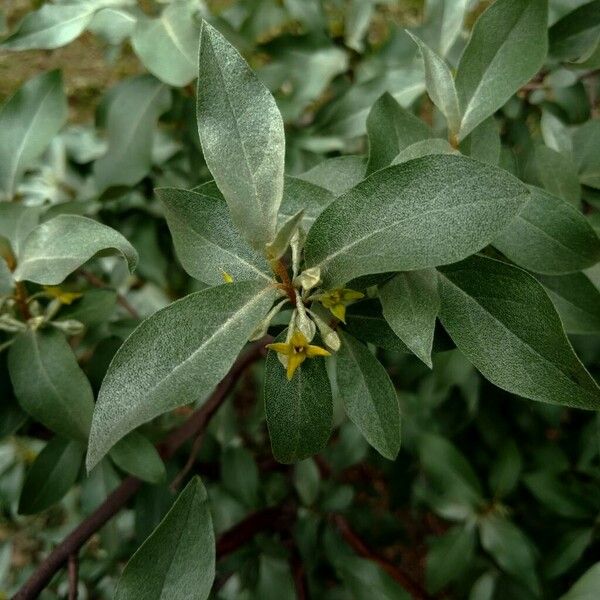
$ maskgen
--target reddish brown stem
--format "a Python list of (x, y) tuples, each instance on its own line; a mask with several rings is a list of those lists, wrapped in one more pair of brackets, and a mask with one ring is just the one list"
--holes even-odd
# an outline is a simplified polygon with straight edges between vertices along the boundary
[(430, 597), (424, 589), (407, 573), (397, 566), (393, 564), (370, 548), (368, 546), (352, 528), (348, 522), (342, 515), (334, 514), (331, 519), (348, 545), (359, 555), (378, 564), (384, 570), (417, 600), (430, 600)]
[(68, 600), (77, 600), (78, 596), (78, 556), (75, 554), (71, 554), (68, 559), (68, 577), (69, 583)]
[(27, 291), (23, 282), (17, 282), (15, 286), (15, 298), (17, 306), (22, 317), (25, 322), (30, 319), (32, 315), (30, 313), (27, 301), (28, 297), (27, 295)]
[(280, 287), (286, 292), (291, 303), (294, 305), (296, 304), (296, 295), (295, 290), (285, 265), (281, 259), (271, 260), (271, 266), (273, 271), (281, 281)]

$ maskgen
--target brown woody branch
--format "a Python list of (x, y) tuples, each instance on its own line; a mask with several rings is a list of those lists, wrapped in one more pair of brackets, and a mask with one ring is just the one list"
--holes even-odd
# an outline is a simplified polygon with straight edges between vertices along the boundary
[[(50, 582), (56, 573), (66, 564), (70, 557), (78, 553), (82, 546), (133, 498), (143, 483), (135, 477), (127, 477), (106, 499), (95, 512), (85, 519), (51, 552), (14, 596), (12, 600), (34, 600)], [(242, 372), (264, 354), (264, 345), (270, 340), (260, 340), (239, 358), (205, 403), (191, 415), (189, 419), (168, 435), (158, 448), (162, 458), (169, 459), (189, 440), (202, 432), (235, 385)]]
[(68, 577), (69, 583), (68, 600), (77, 600), (78, 596), (78, 556), (75, 554), (71, 554), (68, 559)]

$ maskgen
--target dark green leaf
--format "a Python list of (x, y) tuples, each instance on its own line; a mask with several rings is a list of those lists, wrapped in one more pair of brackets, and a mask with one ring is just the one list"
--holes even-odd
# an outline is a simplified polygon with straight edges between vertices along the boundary
[(573, 137), (573, 156), (578, 169), (581, 183), (596, 189), (600, 189), (600, 120), (591, 120), (575, 130)]
[(536, 187), (530, 187), (531, 195), (526, 203), (509, 226), (504, 229), (494, 241), (494, 245), (507, 257), (520, 266), (539, 273), (556, 275), (574, 272), (592, 266), (600, 260), (600, 240), (591, 226), (579, 210), (567, 202)]
[(590, 409), (600, 409), (600, 390), (575, 354), (565, 335), (560, 319), (542, 286), (525, 271), (493, 259), (476, 256), (440, 270), (441, 321), (457, 346), (482, 373), (494, 384), (513, 393), (535, 400)]
[(117, 466), (124, 471), (146, 482), (157, 484), (163, 482), (166, 477), (166, 472), (164, 464), (156, 449), (148, 439), (136, 431), (133, 431), (117, 442), (110, 452), (110, 457)]
[(529, 179), (532, 183), (539, 185), (552, 194), (561, 198), (575, 206), (579, 206), (581, 194), (577, 171), (570, 156), (565, 155), (543, 145), (539, 145), (535, 149), (528, 171)]
[(479, 18), (473, 28), (469, 42), (462, 55), (456, 75), (456, 85), (463, 117), (459, 138), (464, 139), (474, 128), (501, 107), (517, 90), (534, 76), (543, 64), (547, 50), (547, 0), (496, 0)]
[(8, 363), (10, 375), (16, 396), (23, 409), (48, 428), (65, 437), (86, 442), (88, 438), (94, 405), (91, 387), (62, 333), (52, 329), (37, 330), (28, 330), (18, 335), (9, 350)]
[(258, 501), (259, 485), (259, 474), (257, 466), (250, 452), (242, 447), (228, 447), (223, 452), (221, 456), (221, 474), (223, 485), (233, 496), (238, 498), (242, 503), (248, 507), (255, 507)]
[(374, 103), (367, 119), (367, 130), (369, 145), (369, 158), (366, 173), (368, 175), (391, 164), (393, 159), (403, 150), (414, 143), (430, 138), (433, 134), (425, 123), (399, 104), (387, 91)]
[(20, 497), (19, 514), (34, 514), (42, 511), (59, 501), (69, 490), (76, 480), (85, 454), (85, 448), (78, 442), (59, 437), (55, 437), (48, 443), (37, 457), (27, 474)]
[(379, 293), (383, 309), (383, 314), (386, 320), (399, 338), (426, 364), (432, 369), (431, 356), (436, 320), (439, 310), (440, 302), (437, 287), (437, 274), (435, 270), (429, 269), (400, 273), (381, 287)]
[[(330, 384), (323, 358), (308, 358), (296, 371), (291, 380), (287, 379), (285, 370), (274, 351), (269, 351), (266, 359), (263, 391), (267, 423), (274, 457), (281, 463), (294, 463), (309, 457), (323, 449), (331, 433), (333, 413), (333, 404)], [(285, 341), (285, 331), (276, 340)]]
[(552, 277), (548, 276), (539, 276), (538, 280), (544, 285), (561, 318), (564, 327), (567, 332), (576, 334), (587, 333), (600, 333), (600, 292), (584, 273), (574, 273), (569, 275)]
[(354, 600), (371, 600), (375, 598), (383, 600), (408, 600), (412, 597), (396, 581), (374, 562), (363, 558), (349, 556), (342, 559), (336, 566), (343, 580), (350, 591)]
[(501, 568), (518, 579), (528, 587), (535, 595), (539, 595), (539, 583), (535, 568), (536, 558), (536, 549), (522, 531), (509, 520), (495, 513), (491, 513), (480, 521), (480, 538), (483, 548), (491, 554)]
[(206, 491), (199, 477), (194, 477), (181, 493), (170, 510), (151, 535), (137, 551), (128, 563), (119, 581), (115, 595), (115, 600), (205, 600), (209, 596), (215, 574), (215, 542), (211, 515)]
[(346, 333), (341, 332), (341, 348), (336, 354), (336, 367), (338, 390), (343, 402), (345, 410), (350, 419), (358, 428), (370, 444), (383, 456), (391, 460), (395, 459), (400, 448), (401, 438), (400, 412), (398, 399), (395, 389), (384, 368), (367, 347)]
[(474, 528), (469, 524), (462, 526), (456, 526), (446, 532), (441, 536), (432, 540), (427, 556), (426, 571), (427, 588), (432, 594), (436, 594), (450, 583), (460, 579), (471, 568), (474, 557), (476, 539)]
[(551, 26), (549, 30), (550, 55), (561, 60), (574, 61), (586, 54), (597, 42), (600, 25), (600, 0), (594, 0), (574, 9)]

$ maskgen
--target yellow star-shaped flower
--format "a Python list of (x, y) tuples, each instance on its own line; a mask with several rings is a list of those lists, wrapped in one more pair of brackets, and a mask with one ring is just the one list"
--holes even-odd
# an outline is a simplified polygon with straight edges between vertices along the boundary
[(44, 292), (50, 297), (58, 300), (61, 304), (68, 305), (72, 304), (73, 301), (81, 297), (84, 294), (77, 292), (68, 292), (63, 290), (58, 286), (44, 286)]
[(338, 288), (324, 293), (318, 296), (317, 298), (325, 308), (329, 309), (334, 316), (345, 323), (346, 306), (356, 300), (363, 298), (365, 294), (349, 289)]
[(306, 358), (322, 357), (332, 355), (327, 350), (315, 345), (310, 345), (307, 339), (303, 333), (299, 331), (295, 331), (288, 342), (268, 344), (266, 347), (287, 357), (287, 379), (291, 380), (297, 368), (303, 363)]

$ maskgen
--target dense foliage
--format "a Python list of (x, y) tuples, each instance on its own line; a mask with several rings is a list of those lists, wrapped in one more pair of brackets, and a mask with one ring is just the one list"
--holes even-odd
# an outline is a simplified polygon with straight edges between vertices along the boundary
[(94, 120), (80, 114), (59, 69), (38, 72), (2, 101), (0, 124), (0, 596), (141, 599), (431, 598), (584, 600), (600, 597), (600, 387), (600, 99), (600, 1), (560, 0), (414, 0), (160, 0), (55, 0), (7, 17), (1, 57), (18, 68), (17, 57), (77, 45), (102, 44), (108, 71), (125, 55), (135, 71), (93, 98)]

